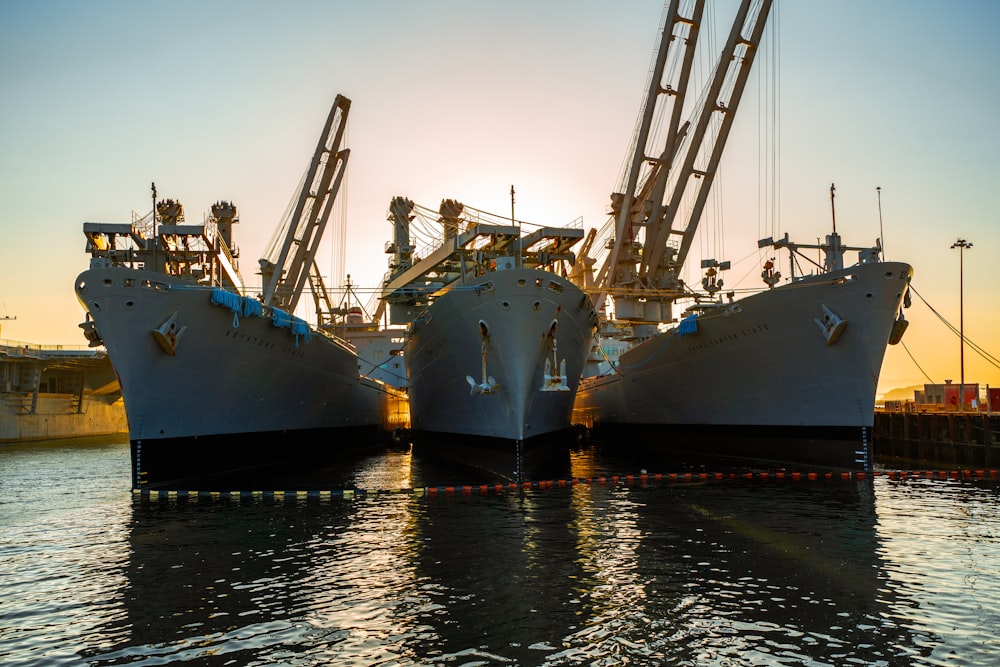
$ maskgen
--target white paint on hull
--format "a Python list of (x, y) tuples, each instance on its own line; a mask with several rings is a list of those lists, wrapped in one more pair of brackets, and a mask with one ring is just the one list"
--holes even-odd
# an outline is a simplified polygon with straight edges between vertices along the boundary
[[(491, 272), (436, 299), (420, 318), (411, 324), (404, 354), (408, 371), (411, 422), (413, 430), (515, 440), (519, 441), (569, 428), (574, 397), (585, 361), (593, 341), (596, 319), (589, 297), (572, 284), (552, 273), (534, 269), (514, 269)], [(557, 323), (555, 336), (557, 361), (565, 361), (566, 391), (544, 391), (546, 362), (553, 359), (548, 337), (554, 319)], [(483, 322), (489, 335), (486, 344), (486, 385), (496, 382), (494, 391), (475, 391), (466, 377), (472, 377), (476, 384), (483, 384)]]
[[(863, 264), (797, 282), (742, 298), (726, 308), (697, 317), (697, 333), (677, 336), (676, 329), (655, 336), (622, 354), (619, 371), (582, 381), (576, 398), (576, 417), (588, 424), (738, 426), (872, 427), (875, 393), (885, 349), (912, 271), (910, 265), (892, 262)], [(848, 322), (839, 338), (830, 345), (815, 320), (824, 318), (824, 306)]]
[[(383, 424), (386, 394), (382, 384), (359, 377), (357, 357), (349, 347), (313, 331), (309, 342), (273, 325), (269, 317), (236, 317), (230, 309), (210, 303), (211, 290), (162, 274), (119, 267), (87, 270), (77, 278), (77, 296), (91, 316), (120, 380), (132, 441), (165, 438), (194, 438), (207, 435), (333, 428)], [(174, 355), (169, 355), (151, 333), (174, 315), (179, 336)]]

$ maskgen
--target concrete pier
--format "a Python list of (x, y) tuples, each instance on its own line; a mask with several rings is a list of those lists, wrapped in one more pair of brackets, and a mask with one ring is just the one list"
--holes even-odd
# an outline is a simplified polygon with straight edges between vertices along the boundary
[(898, 464), (938, 467), (955, 467), (988, 468), (1000, 465), (1000, 413), (964, 412), (929, 412), (925, 413), (875, 412), (873, 451), (876, 459)]
[(0, 340), (0, 444), (31, 441), (128, 434), (128, 424), (119, 385), (111, 364), (104, 350), (68, 348)]

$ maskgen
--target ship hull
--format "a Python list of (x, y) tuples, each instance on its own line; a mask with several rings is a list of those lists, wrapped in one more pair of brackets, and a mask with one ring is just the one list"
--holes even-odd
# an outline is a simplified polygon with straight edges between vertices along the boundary
[[(875, 393), (884, 354), (912, 272), (909, 265), (889, 262), (864, 264), (812, 277), (747, 297), (696, 318), (697, 330), (682, 335), (675, 328), (644, 341), (622, 354), (617, 373), (583, 380), (576, 399), (575, 418), (604, 436), (642, 446), (720, 454), (745, 459), (841, 468), (871, 468), (870, 449)], [(843, 321), (836, 332), (824, 327)]]
[(245, 316), (211, 301), (212, 290), (161, 274), (120, 267), (92, 269), (81, 274), (76, 281), (77, 296), (90, 315), (120, 381), (132, 449), (134, 488), (160, 486), (230, 470), (250, 468), (297, 456), (331, 457), (343, 450), (356, 448), (383, 434), (387, 392), (380, 383), (360, 378), (356, 354), (346, 345), (312, 331), (310, 336), (293, 334), (289, 327), (278, 327), (266, 316)]
[(471, 449), (507, 451), (508, 470), (514, 469), (515, 442), (529, 449), (537, 443), (553, 441), (570, 430), (573, 400), (595, 330), (596, 318), (590, 298), (568, 281), (551, 273), (533, 269), (513, 269), (491, 272), (436, 299), (421, 316), (411, 323), (404, 352), (408, 374), (411, 425), (418, 444), (471, 439)]

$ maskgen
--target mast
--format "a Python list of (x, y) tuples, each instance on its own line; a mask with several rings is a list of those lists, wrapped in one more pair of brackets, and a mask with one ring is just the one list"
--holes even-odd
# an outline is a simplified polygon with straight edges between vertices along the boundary
[(882, 213), (881, 200), (881, 186), (876, 186), (878, 206), (880, 227), (879, 245), (880, 249), (880, 257), (884, 260), (885, 256), (884, 251), (884, 237)]
[(156, 271), (156, 256), (157, 234), (156, 224), (157, 198), (157, 192), (155, 182), (151, 182), (152, 206), (152, 230), (151, 234), (152, 238), (152, 246), (151, 250), (152, 254), (152, 265), (151, 270)]
[(510, 190), (511, 210), (511, 224), (512, 226), (516, 225), (515, 214), (515, 189), (513, 183)]
[(832, 183), (830, 187), (831, 214), (832, 220), (832, 230), (833, 234), (836, 234), (835, 200), (835, 184)]

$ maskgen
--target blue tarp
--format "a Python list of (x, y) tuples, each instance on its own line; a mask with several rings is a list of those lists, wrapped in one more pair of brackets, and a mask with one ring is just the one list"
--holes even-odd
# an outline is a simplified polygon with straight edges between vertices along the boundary
[(697, 315), (691, 315), (681, 320), (677, 330), (679, 335), (683, 335), (694, 334), (698, 332)]

